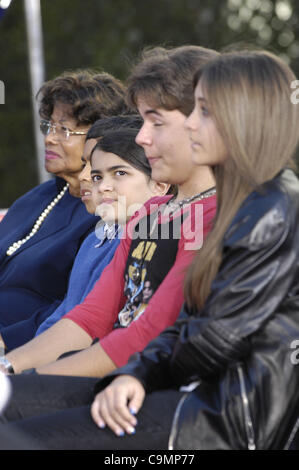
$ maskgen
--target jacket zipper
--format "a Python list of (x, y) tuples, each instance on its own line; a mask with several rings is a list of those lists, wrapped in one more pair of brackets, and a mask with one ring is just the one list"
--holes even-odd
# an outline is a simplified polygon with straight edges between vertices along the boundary
[[(249, 403), (245, 385), (244, 373), (241, 365), (240, 364), (237, 366), (237, 370), (240, 384), (241, 396), (243, 407), (245, 426), (248, 444), (248, 450), (256, 450), (254, 431), (249, 407)], [(174, 450), (174, 441), (177, 434), (178, 422), (179, 417), (182, 406), (188, 395), (188, 392), (182, 396), (179, 402), (175, 412), (171, 428), (168, 445), (168, 450)]]
[(248, 450), (256, 450), (255, 440), (254, 433), (253, 425), (250, 412), (248, 396), (247, 395), (243, 370), (240, 364), (237, 366), (237, 370), (239, 378), (242, 402), (243, 406), (245, 425), (246, 432), (248, 445), (247, 444)]
[(296, 421), (294, 426), (293, 427), (287, 442), (283, 450), (289, 450), (290, 447), (297, 432), (299, 427), (299, 417)]
[(188, 393), (185, 393), (181, 398), (177, 406), (174, 416), (171, 428), (168, 444), (168, 450), (174, 450), (174, 441), (177, 434), (177, 429), (179, 416), (182, 406), (188, 395)]

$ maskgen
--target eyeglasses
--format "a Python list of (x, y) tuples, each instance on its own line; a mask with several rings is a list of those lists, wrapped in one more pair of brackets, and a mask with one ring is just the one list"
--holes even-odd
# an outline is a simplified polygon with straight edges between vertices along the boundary
[(43, 135), (46, 136), (50, 134), (52, 131), (58, 141), (67, 141), (71, 135), (86, 135), (88, 130), (84, 131), (75, 131), (71, 130), (65, 126), (58, 124), (54, 124), (47, 120), (42, 119), (40, 122), (40, 129)]

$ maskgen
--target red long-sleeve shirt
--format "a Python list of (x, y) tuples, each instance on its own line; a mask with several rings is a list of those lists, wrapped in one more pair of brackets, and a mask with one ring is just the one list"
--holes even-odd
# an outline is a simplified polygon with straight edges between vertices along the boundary
[[(138, 223), (145, 220), (142, 212), (131, 220), (127, 226), (126, 235), (121, 241), (110, 264), (106, 267), (98, 281), (83, 303), (73, 309), (64, 317), (73, 320), (93, 338), (99, 338), (102, 347), (115, 364), (119, 367), (125, 364), (133, 353), (143, 350), (145, 346), (163, 330), (174, 323), (179, 313), (184, 300), (183, 295), (183, 281), (185, 272), (195, 253), (211, 228), (211, 223), (216, 211), (216, 196), (211, 196), (205, 199), (191, 203), (184, 210), (186, 217), (181, 225), (180, 236), (176, 242), (156, 239), (152, 261), (146, 264), (146, 279), (153, 291), (143, 313), (125, 328), (113, 328), (118, 319), (118, 314), (124, 307), (128, 299), (124, 293), (126, 289), (130, 264), (136, 252), (136, 247), (141, 240), (132, 239)], [(146, 203), (145, 210), (148, 216), (154, 212), (158, 205), (165, 204), (169, 197), (151, 199)], [(161, 283), (156, 279), (159, 263), (162, 271), (166, 271)], [(170, 257), (173, 261), (171, 266), (165, 266)], [(159, 223), (163, 225), (163, 216)]]

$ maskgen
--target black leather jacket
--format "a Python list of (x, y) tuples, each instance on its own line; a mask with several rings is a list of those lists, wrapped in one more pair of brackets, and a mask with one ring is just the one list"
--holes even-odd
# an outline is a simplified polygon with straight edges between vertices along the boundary
[(175, 325), (166, 330), (141, 353), (134, 355), (127, 365), (110, 376), (122, 373), (130, 374), (138, 378), (149, 392), (160, 389), (175, 388), (194, 381), (200, 381), (199, 385), (183, 397), (175, 414), (169, 444), (169, 449), (274, 449), (288, 447), (291, 432), (296, 429), (299, 412), (299, 373), (294, 346), (299, 349), (299, 182), (292, 170), (285, 169), (276, 177), (249, 195), (240, 208), (225, 235), (223, 242), (223, 259), (208, 300), (201, 311), (189, 311), (185, 306)]

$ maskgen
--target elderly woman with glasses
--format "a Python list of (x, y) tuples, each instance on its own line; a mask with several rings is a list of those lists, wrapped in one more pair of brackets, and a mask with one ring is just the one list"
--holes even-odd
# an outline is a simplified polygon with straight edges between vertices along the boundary
[(78, 71), (64, 74), (43, 84), (38, 94), (41, 120), (40, 127), (45, 139), (45, 166), (47, 171), (55, 177), (33, 189), (18, 199), (11, 207), (0, 224), (0, 347), (8, 351), (30, 340), (38, 327), (57, 307), (64, 297), (67, 287), (69, 274), (75, 257), (82, 242), (86, 236), (94, 227), (98, 219), (87, 212), (80, 198), (80, 186), (78, 176), (82, 167), (82, 156), (86, 133), (91, 125), (98, 119), (112, 115), (125, 114), (129, 111), (124, 100), (124, 85), (108, 73), (97, 73), (89, 71)]

